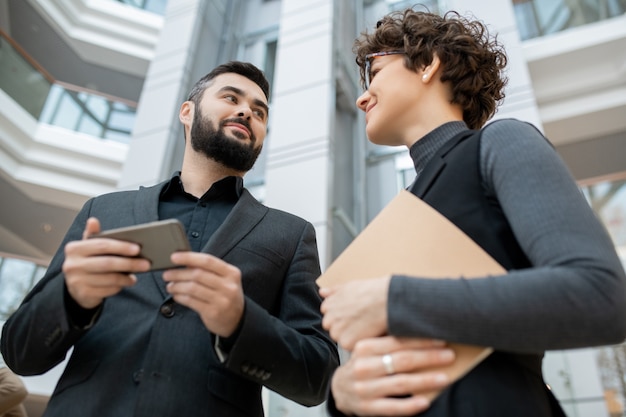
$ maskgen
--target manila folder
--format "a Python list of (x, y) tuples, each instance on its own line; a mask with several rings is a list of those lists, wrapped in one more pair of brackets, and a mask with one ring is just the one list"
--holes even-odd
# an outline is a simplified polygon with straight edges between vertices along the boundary
[[(408, 191), (402, 190), (370, 223), (336, 259), (316, 281), (320, 287), (335, 286), (349, 281), (380, 277), (393, 274), (413, 276), (425, 278), (470, 278), (491, 275), (500, 275), (507, 272), (495, 260), (455, 225), (426, 203)], [(444, 368), (451, 381), (455, 381), (464, 375), (492, 352), (491, 348), (454, 344), (449, 346), (456, 351), (456, 359), (453, 364)], [(430, 396), (432, 400), (439, 392), (433, 392)]]

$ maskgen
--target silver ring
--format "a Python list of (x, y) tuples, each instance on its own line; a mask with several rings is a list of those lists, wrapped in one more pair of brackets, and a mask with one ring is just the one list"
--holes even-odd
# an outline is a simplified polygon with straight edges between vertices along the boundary
[(392, 356), (390, 354), (386, 354), (382, 356), (382, 360), (383, 364), (385, 370), (388, 375), (391, 375), (395, 373)]

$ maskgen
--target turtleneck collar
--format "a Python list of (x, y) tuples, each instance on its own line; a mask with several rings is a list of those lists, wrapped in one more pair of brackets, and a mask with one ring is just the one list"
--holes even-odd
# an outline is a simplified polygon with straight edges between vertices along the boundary
[(457, 134), (468, 129), (467, 125), (462, 121), (452, 121), (439, 126), (415, 142), (409, 149), (409, 153), (413, 161), (417, 176), (418, 178), (425, 166), (430, 160), (434, 154), (440, 147)]

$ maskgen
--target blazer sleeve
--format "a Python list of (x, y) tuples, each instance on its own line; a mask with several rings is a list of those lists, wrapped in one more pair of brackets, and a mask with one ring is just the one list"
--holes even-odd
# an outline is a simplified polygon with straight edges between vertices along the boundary
[(62, 243), (53, 258), (45, 274), (24, 299), (19, 307), (7, 321), (2, 331), (1, 350), (8, 366), (16, 373), (22, 375), (36, 375), (44, 373), (64, 360), (68, 351), (86, 330), (72, 326), (65, 304), (66, 289), (62, 267), (64, 260), (64, 247), (70, 241), (82, 239), (82, 235), (90, 210), (93, 200), (89, 200), (83, 207), (70, 227)]
[(339, 362), (338, 352), (335, 344), (321, 325), (320, 305), (321, 301), (315, 281), (320, 275), (319, 262), (314, 229), (311, 223), (304, 223), (301, 234), (286, 271), (280, 293), (278, 312), (274, 315), (247, 296), (244, 315), (238, 337), (231, 350), (225, 363), (228, 369), (260, 383), (283, 396), (306, 406), (316, 405), (324, 401), (330, 379)]

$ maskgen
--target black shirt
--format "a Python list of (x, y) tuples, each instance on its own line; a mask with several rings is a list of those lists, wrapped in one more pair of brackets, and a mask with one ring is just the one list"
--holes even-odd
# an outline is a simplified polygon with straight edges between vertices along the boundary
[(192, 251), (201, 251), (213, 234), (224, 221), (238, 200), (243, 190), (243, 178), (231, 176), (214, 183), (211, 187), (202, 197), (198, 198), (188, 193), (184, 189), (179, 172), (177, 172), (163, 189), (160, 196), (158, 209), (159, 219), (176, 218), (183, 224), (191, 246)]

